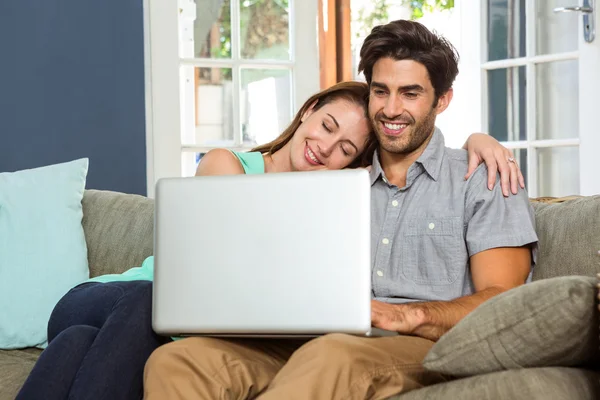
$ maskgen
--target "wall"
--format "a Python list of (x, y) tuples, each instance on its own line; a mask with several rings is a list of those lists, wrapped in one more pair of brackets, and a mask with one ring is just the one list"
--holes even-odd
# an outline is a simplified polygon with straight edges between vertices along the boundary
[(105, 189), (146, 195), (146, 165), (143, 33), (143, 13), (142, 0), (2, 0), (0, 7), (0, 171), (12, 171), (67, 161), (82, 157), (90, 157), (87, 188)]

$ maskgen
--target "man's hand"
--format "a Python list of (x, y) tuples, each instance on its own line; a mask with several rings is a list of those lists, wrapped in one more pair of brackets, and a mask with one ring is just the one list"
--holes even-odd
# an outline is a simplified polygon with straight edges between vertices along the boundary
[(372, 326), (385, 330), (398, 332), (404, 334), (413, 334), (419, 327), (425, 323), (425, 315), (422, 309), (402, 304), (389, 304), (375, 300), (371, 300), (371, 312)]

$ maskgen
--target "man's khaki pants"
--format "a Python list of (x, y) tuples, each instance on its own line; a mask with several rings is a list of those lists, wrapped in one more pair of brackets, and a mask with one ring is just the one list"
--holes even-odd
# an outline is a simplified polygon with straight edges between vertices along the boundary
[(260, 340), (201, 338), (190, 338), (173, 342), (158, 348), (151, 356), (146, 365), (144, 374), (145, 400), (205, 399), (258, 399), (262, 400), (305, 399), (317, 400), (348, 399), (384, 399), (393, 395), (445, 380), (443, 376), (424, 370), (421, 362), (434, 342), (422, 338), (407, 336), (369, 338), (340, 334), (331, 334), (308, 341), (264, 339)]

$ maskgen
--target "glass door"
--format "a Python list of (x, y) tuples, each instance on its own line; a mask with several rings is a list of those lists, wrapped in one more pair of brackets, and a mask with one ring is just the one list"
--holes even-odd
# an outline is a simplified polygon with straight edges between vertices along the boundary
[(514, 150), (515, 157), (526, 177), (530, 197), (547, 196), (559, 196), (600, 193), (600, 180), (593, 178), (600, 166), (600, 158), (594, 154), (600, 147), (599, 131), (594, 121), (600, 110), (593, 98), (600, 88), (600, 41), (592, 35), (595, 14), (590, 6), (565, 4), (572, 0), (488, 0), (482, 3), (482, 24), (483, 61), (482, 65), (483, 125), (486, 130)]

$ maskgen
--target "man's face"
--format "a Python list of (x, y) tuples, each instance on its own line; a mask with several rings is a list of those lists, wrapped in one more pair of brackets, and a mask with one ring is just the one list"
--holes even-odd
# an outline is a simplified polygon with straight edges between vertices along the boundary
[(446, 109), (452, 96), (452, 90), (441, 96), (435, 105), (435, 92), (430, 80), (428, 72), (425, 66), (413, 60), (395, 60), (391, 58), (381, 58), (374, 64), (370, 88), (369, 115), (382, 150), (390, 153), (406, 155), (424, 150), (434, 130), (436, 115)]

